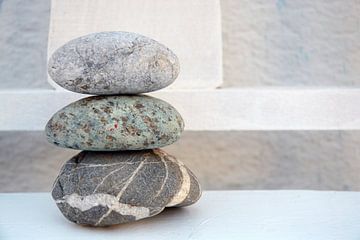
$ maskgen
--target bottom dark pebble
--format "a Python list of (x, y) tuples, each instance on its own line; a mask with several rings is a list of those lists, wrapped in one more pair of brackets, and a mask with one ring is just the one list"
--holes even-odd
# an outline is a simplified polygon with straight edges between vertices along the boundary
[(69, 220), (78, 224), (102, 227), (131, 222), (159, 214), (166, 207), (184, 207), (194, 203), (201, 197), (201, 188), (196, 177), (184, 164), (170, 155), (159, 149), (150, 150), (113, 152), (98, 152), (84, 151), (75, 156), (64, 164), (59, 175), (55, 181), (52, 192), (52, 196), (63, 215)]

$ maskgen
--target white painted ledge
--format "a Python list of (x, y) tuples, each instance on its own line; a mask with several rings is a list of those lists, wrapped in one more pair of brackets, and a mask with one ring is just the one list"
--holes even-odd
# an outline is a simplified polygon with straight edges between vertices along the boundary
[[(169, 90), (157, 92), (150, 94), (169, 102), (178, 109), (185, 121), (185, 130), (345, 130), (360, 129), (360, 89), (303, 89), (281, 88), (257, 89), (227, 89), (205, 90)], [(61, 108), (73, 101), (86, 96), (69, 92), (49, 90), (42, 91), (0, 91), (0, 130), (42, 130), (50, 117)]]
[(152, 218), (142, 220), (138, 222), (109, 228), (91, 228), (78, 226), (69, 222), (63, 217), (48, 193), (18, 194), (0, 194), (0, 240), (34, 239), (41, 240), (66, 240), (119, 239), (126, 240), (155, 239), (159, 240), (196, 239), (245, 239), (249, 240), (256, 239), (278, 240), (309, 239), (323, 240), (336, 239), (351, 240), (360, 238), (360, 193), (356, 192), (285, 191), (219, 191), (217, 192), (205, 192), (198, 203), (190, 207), (179, 209), (170, 209)]

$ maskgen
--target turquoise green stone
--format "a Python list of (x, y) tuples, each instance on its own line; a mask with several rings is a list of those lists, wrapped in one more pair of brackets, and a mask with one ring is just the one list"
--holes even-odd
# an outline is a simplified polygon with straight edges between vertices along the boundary
[(148, 149), (159, 148), (173, 143), (179, 139), (180, 135), (184, 128), (184, 123), (182, 118), (175, 108), (166, 102), (152, 97), (141, 95), (132, 96), (97, 96), (85, 98), (72, 103), (57, 112), (49, 121), (46, 126), (45, 131), (49, 142), (61, 147), (84, 150), (97, 151), (111, 151)]

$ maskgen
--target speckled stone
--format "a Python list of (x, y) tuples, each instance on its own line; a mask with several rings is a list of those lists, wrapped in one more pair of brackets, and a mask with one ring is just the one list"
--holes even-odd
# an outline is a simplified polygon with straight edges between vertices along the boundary
[(63, 215), (71, 221), (79, 224), (95, 226), (107, 226), (134, 221), (153, 216), (159, 213), (166, 207), (188, 206), (196, 202), (201, 197), (201, 190), (198, 181), (192, 172), (181, 162), (159, 149), (154, 150), (111, 152), (94, 152), (84, 151), (74, 157), (65, 164), (55, 182), (52, 192), (52, 196)]
[(149, 92), (164, 88), (172, 83), (178, 75), (179, 71), (179, 63), (175, 54), (169, 49), (156, 41), (144, 36), (135, 33), (123, 32), (101, 32), (84, 36), (73, 40), (67, 43), (55, 51), (49, 60), (48, 67), (49, 74), (56, 83), (68, 90), (81, 93), (86, 93), (99, 95), (120, 94), (132, 94)]
[(57, 112), (48, 122), (45, 130), (48, 141), (62, 147), (84, 150), (101, 151), (135, 150), (150, 149), (161, 147), (172, 144), (179, 139), (180, 135), (184, 128), (184, 123), (179, 113), (169, 104), (161, 100), (151, 97), (143, 95), (135, 96), (95, 96), (81, 99), (75, 102), (70, 104)]

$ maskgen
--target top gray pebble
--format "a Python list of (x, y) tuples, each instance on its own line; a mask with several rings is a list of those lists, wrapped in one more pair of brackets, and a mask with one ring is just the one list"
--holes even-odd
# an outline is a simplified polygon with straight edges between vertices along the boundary
[(120, 94), (134, 94), (150, 92), (161, 89), (171, 84), (177, 78), (179, 71), (179, 61), (175, 54), (169, 49), (156, 41), (144, 36), (135, 33), (123, 32), (101, 32), (84, 36), (70, 41), (55, 51), (49, 60), (48, 67), (49, 74), (54, 81), (65, 89), (75, 92), (87, 94), (103, 95)]

